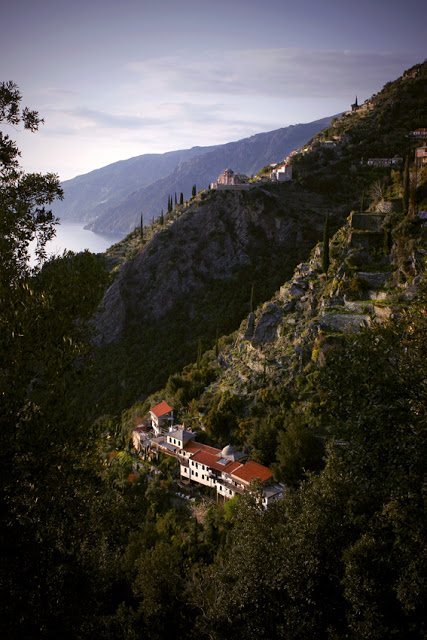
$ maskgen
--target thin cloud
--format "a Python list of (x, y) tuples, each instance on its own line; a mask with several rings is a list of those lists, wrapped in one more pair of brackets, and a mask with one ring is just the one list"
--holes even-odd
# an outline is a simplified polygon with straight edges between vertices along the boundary
[(335, 96), (348, 96), (348, 92), (358, 88), (370, 91), (380, 83), (397, 75), (405, 68), (416, 63), (415, 53), (384, 53), (349, 51), (317, 51), (301, 49), (264, 49), (233, 52), (208, 52), (191, 59), (182, 54), (138, 62), (129, 63), (126, 68), (140, 76), (139, 86), (149, 92), (166, 91), (182, 95), (202, 93), (291, 98), (326, 97), (333, 91)]
[(112, 129), (140, 129), (153, 124), (158, 124), (161, 118), (149, 117), (142, 117), (134, 115), (130, 115), (114, 114), (84, 107), (72, 107), (74, 108), (56, 109), (49, 110), (58, 117), (65, 116), (74, 120), (69, 126), (64, 128), (64, 133), (66, 129), (71, 132), (83, 128), (92, 127)]

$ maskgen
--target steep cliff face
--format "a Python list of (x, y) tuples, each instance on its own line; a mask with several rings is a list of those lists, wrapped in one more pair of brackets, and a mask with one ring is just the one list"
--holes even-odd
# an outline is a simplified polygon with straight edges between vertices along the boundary
[(169, 223), (131, 260), (124, 265), (115, 281), (106, 293), (101, 309), (96, 318), (96, 326), (101, 344), (114, 342), (129, 331), (138, 330), (153, 322), (163, 330), (169, 326), (175, 330), (178, 317), (183, 324), (187, 336), (203, 324), (206, 328), (204, 335), (217, 326), (223, 330), (233, 328), (231, 323), (235, 322), (233, 301), (242, 298), (248, 302), (240, 311), (239, 322), (248, 309), (252, 282), (259, 301), (261, 289), (270, 294), (288, 277), (299, 260), (307, 256), (311, 248), (321, 237), (327, 204), (320, 197), (315, 199), (290, 185), (278, 185), (264, 189), (256, 188), (246, 192), (212, 192), (205, 199), (193, 201), (179, 219)]

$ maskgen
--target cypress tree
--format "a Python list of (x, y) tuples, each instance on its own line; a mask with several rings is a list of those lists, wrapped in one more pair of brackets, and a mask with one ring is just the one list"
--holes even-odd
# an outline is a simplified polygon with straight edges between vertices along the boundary
[(180, 205), (183, 205), (184, 203), (184, 199), (182, 191), (180, 194)]
[(409, 208), (410, 190), (410, 184), (409, 161), (409, 157), (407, 154), (405, 161), (404, 169), (403, 186), (403, 211), (405, 214), (408, 213)]
[(177, 194), (175, 191), (175, 197), (174, 199), (175, 209), (177, 205)]
[(389, 254), (391, 250), (392, 244), (392, 237), (391, 228), (387, 227), (384, 234), (384, 253)]
[(192, 197), (195, 197), (197, 192), (196, 189), (196, 184), (194, 184), (192, 190)]
[(140, 236), (141, 242), (143, 239), (143, 217), (141, 213), (140, 226)]
[(160, 219), (160, 224), (162, 225), (164, 224), (164, 220), (163, 209), (161, 210)]
[(322, 271), (327, 274), (330, 262), (329, 259), (329, 217), (327, 212), (324, 226), (323, 239), (322, 263)]
[(202, 349), (202, 342), (200, 338), (199, 338), (198, 342), (197, 359), (197, 369), (199, 370), (201, 367)]

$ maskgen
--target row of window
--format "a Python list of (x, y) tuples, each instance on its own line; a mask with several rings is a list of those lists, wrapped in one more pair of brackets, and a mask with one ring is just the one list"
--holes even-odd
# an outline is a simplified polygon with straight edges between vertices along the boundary
[[(193, 461), (190, 461), (190, 464), (196, 467), (197, 469), (198, 467), (198, 463)], [(203, 470), (207, 470), (207, 466), (206, 469), (205, 468), (205, 466), (206, 465), (202, 464), (200, 465), (202, 470)]]

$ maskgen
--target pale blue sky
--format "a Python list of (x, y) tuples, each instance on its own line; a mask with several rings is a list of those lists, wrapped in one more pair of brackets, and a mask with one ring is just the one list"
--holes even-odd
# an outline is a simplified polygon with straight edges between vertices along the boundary
[(17, 81), (23, 95), (23, 103), (39, 110), (46, 123), (37, 134), (10, 131), (20, 144), (23, 166), (30, 171), (55, 171), (63, 180), (121, 159), (143, 154), (227, 142), (292, 124), (307, 122), (345, 110), (357, 95), (361, 102), (409, 67), (425, 58), (425, 12), (415, 0), (382, 2), (335, 0), (280, 0), (239, 2), (172, 0), (145, 1), (77, 0), (18, 0), (1, 10), (0, 79)]

